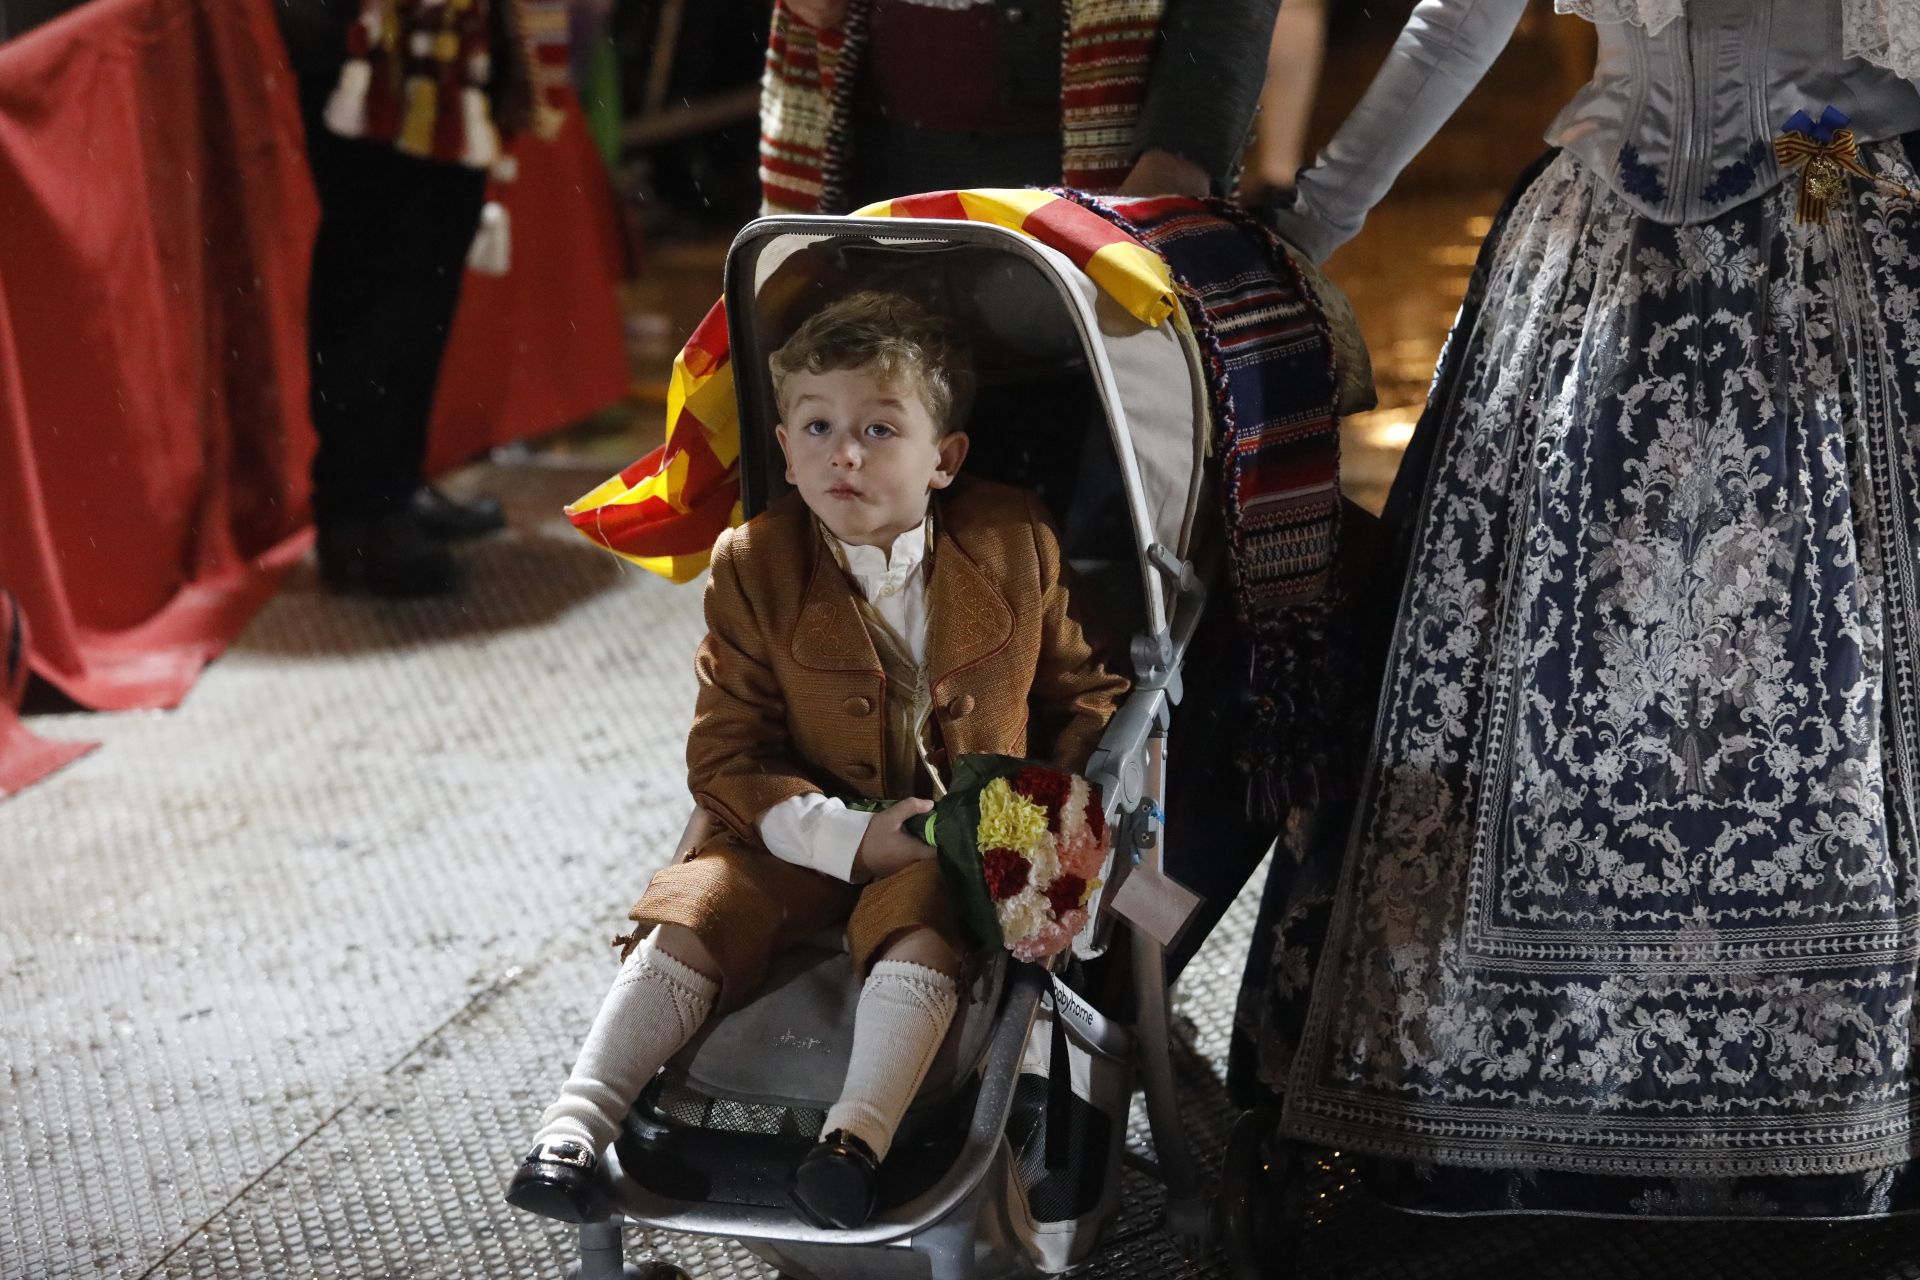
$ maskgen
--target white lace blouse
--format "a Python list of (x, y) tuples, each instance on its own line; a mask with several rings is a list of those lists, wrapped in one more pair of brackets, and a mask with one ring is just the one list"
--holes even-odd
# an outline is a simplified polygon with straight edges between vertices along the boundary
[[(1703, 222), (1771, 188), (1783, 178), (1770, 142), (1796, 110), (1818, 119), (1829, 104), (1850, 117), (1857, 140), (1864, 143), (1920, 129), (1920, 0), (1557, 0), (1558, 7), (1594, 18), (1600, 51), (1594, 76), (1553, 123), (1546, 140), (1571, 151), (1646, 216), (1665, 223)], [(1528, 0), (1422, 0), (1362, 101), (1300, 181), (1297, 206), (1281, 216), (1283, 230), (1318, 260), (1352, 236), (1401, 170), (1451, 115), (1510, 38)]]

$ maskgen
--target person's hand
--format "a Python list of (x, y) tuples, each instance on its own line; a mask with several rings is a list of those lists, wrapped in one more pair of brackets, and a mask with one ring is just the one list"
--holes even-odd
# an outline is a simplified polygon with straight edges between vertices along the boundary
[(933, 847), (901, 829), (908, 819), (931, 812), (933, 803), (924, 799), (907, 799), (898, 802), (872, 816), (856, 852), (854, 863), (855, 870), (873, 879), (884, 878), (914, 863), (935, 856)]
[(1143, 151), (1116, 193), (1123, 196), (1180, 195), (1202, 199), (1210, 193), (1211, 186), (1208, 174), (1197, 164), (1169, 151), (1155, 148)]
[(846, 0), (784, 0), (785, 8), (793, 17), (811, 27), (824, 30), (839, 27), (845, 15)]
[(1323, 264), (1328, 257), (1353, 234), (1330, 226), (1315, 215), (1305, 203), (1297, 199), (1289, 206), (1268, 206), (1255, 210), (1255, 216), (1283, 239), (1309, 257), (1315, 265)]

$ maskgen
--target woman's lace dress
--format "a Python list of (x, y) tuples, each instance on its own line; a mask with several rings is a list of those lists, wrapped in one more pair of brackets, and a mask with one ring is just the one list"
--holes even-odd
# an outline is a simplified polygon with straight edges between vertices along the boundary
[[(1870, 1215), (1920, 1206), (1915, 1180), (1920, 892), (1920, 204), (1857, 180), (1823, 225), (1797, 222), (1795, 181), (1756, 161), (1744, 192), (1713, 188), (1712, 139), (1645, 138), (1618, 95), (1601, 103), (1614, 134), (1573, 112), (1556, 127), (1565, 146), (1524, 180), (1488, 241), (1401, 482), (1410, 554), (1366, 773), (1350, 823), (1322, 815), (1297, 878), (1271, 886), (1242, 1002), (1236, 1074), (1281, 1094), (1289, 1133), (1374, 1157), (1375, 1181), (1396, 1198), (1433, 1207), (1702, 1214)], [(1691, 53), (1703, 67), (1767, 5), (1641, 0), (1646, 25), (1602, 26), (1622, 68)], [(1920, 187), (1903, 141), (1865, 128), (1860, 163), (1895, 186)], [(1359, 223), (1351, 208), (1314, 209), (1311, 172), (1303, 179), (1302, 238)], [(1920, 96), (1883, 75), (1884, 119), (1912, 129)], [(1637, 189), (1629, 156), (1657, 156), (1657, 191)]]

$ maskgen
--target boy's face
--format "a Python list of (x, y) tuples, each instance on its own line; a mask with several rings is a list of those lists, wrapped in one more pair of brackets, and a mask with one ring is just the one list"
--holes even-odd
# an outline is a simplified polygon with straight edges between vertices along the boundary
[(785, 385), (787, 408), (776, 432), (786, 460), (786, 479), (797, 488), (806, 504), (836, 537), (849, 544), (890, 547), (895, 537), (924, 521), (930, 491), (950, 485), (967, 453), (967, 435), (953, 431), (942, 437), (913, 379), (885, 382), (866, 369), (789, 374)]

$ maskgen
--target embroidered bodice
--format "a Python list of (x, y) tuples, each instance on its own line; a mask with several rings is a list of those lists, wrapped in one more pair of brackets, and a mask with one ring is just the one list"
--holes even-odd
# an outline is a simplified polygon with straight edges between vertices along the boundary
[(1857, 141), (1869, 142), (1920, 128), (1920, 94), (1895, 72), (1843, 54), (1841, 5), (1830, 0), (1695, 0), (1656, 33), (1634, 23), (1601, 22), (1596, 74), (1549, 128), (1547, 141), (1572, 151), (1647, 215), (1668, 224), (1705, 221), (1774, 186), (1782, 177), (1771, 142), (1794, 111), (1805, 110), (1816, 119), (1829, 104), (1850, 117)]
[[(1547, 140), (1571, 151), (1646, 215), (1664, 223), (1704, 222), (1781, 181), (1770, 141), (1796, 110), (1818, 118), (1829, 104), (1847, 114), (1862, 144), (1920, 128), (1920, 92), (1885, 61), (1914, 73), (1896, 53), (1910, 46), (1920, 16), (1882, 16), (1881, 26), (1899, 28), (1860, 58), (1847, 51), (1862, 48), (1860, 6), (1886, 0), (1672, 0), (1630, 11), (1612, 0), (1603, 8), (1563, 2), (1561, 7), (1592, 12), (1600, 38), (1595, 76), (1552, 124)], [(1358, 231), (1367, 212), (1463, 100), (1508, 41), (1528, 0), (1422, 0), (1362, 101), (1311, 167), (1301, 173), (1297, 208), (1280, 213), (1281, 230), (1320, 259)]]

